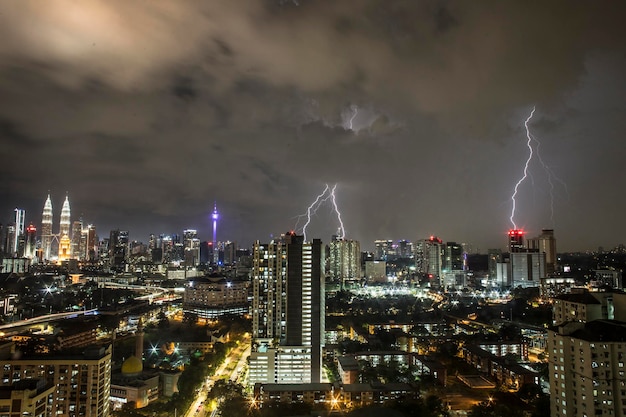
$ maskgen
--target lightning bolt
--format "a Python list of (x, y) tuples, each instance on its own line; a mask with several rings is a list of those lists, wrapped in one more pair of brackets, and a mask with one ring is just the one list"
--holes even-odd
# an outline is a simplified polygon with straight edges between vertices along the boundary
[(341, 218), (341, 214), (339, 210), (336, 202), (336, 198), (335, 191), (337, 187), (336, 183), (331, 190), (330, 194), (332, 198), (332, 203), (338, 219), (340, 225), (338, 230), (338, 234), (340, 231), (340, 235), (339, 237), (343, 240), (345, 236), (345, 230), (343, 222)]
[(353, 122), (358, 113), (358, 106), (356, 105), (351, 105), (351, 110), (354, 112), (349, 120), (349, 129), (352, 130), (353, 130)]
[(312, 204), (308, 207), (306, 212), (302, 215), (298, 216), (298, 222), (295, 227), (296, 231), (299, 221), (299, 219), (306, 216), (307, 220), (302, 229), (302, 232), (304, 236), (304, 240), (307, 241), (306, 234), (306, 230), (311, 221), (311, 216), (316, 213), (321, 204), (326, 201), (330, 197), (323, 198), (329, 191), (330, 188), (327, 183), (322, 193), (318, 195)]
[(299, 226), (301, 219), (306, 218), (306, 221), (301, 230), (305, 241), (307, 241), (307, 234), (306, 230), (310, 223), (313, 215), (315, 215), (322, 204), (329, 200), (331, 200), (333, 210), (336, 214), (339, 222), (338, 232), (342, 240), (345, 236), (345, 229), (338, 206), (336, 202), (336, 196), (335, 192), (337, 187), (336, 183), (332, 188), (327, 184), (325, 184), (325, 188), (308, 207), (306, 212), (295, 217), (297, 217), (296, 225), (294, 226), (294, 230), (299, 230), (298, 226)]
[(531, 145), (533, 140), (530, 133), (528, 125), (533, 116), (535, 111), (535, 107), (533, 107), (532, 111), (524, 123), (526, 130), (527, 142), (527, 146), (529, 150), (529, 155), (526, 161), (523, 172), (523, 176), (519, 179), (514, 188), (514, 191), (511, 197), (512, 203), (512, 209), (511, 213), (510, 220), (513, 226), (513, 229), (517, 229), (517, 226), (514, 220), (516, 205), (516, 201), (515, 199), (517, 195), (519, 187), (528, 176), (528, 168), (533, 156), (533, 149)]

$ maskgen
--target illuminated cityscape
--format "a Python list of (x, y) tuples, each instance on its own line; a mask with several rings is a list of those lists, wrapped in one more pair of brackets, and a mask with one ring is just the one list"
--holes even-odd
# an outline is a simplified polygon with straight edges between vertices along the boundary
[(557, 417), (626, 416), (626, 294), (624, 287), (626, 248), (624, 144), (626, 104), (626, 2), (472, 2), (453, 0), (333, 2), (289, 0), (207, 2), (49, 1), (43, 5), (32, 1), (8, 2), (0, 13), (0, 237), (0, 417), (267, 417), (292, 416), (345, 417)]

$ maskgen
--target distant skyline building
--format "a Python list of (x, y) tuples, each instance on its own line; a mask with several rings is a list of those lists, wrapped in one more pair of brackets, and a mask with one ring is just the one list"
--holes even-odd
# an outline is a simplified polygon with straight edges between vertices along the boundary
[(84, 248), (85, 259), (92, 261), (98, 259), (98, 244), (99, 246), (98, 238), (96, 230), (96, 226), (90, 224), (85, 228), (83, 228), (83, 232), (85, 243), (85, 250)]
[(37, 231), (35, 226), (31, 223), (26, 229), (25, 238), (24, 252), (23, 256), (32, 260), (30, 261), (35, 261), (37, 257), (36, 236)]
[(217, 222), (219, 218), (219, 214), (217, 210), (216, 201), (214, 204), (214, 209), (211, 216), (212, 220), (213, 233), (212, 237), (213, 257), (213, 263), (218, 265), (219, 259), (219, 253), (217, 249)]
[(19, 245), (20, 237), (23, 237), (25, 232), (25, 210), (17, 208), (13, 211), (15, 212), (14, 222), (15, 226), (13, 238), (11, 251), (14, 254), (19, 254)]
[(112, 267), (124, 270), (129, 252), (129, 232), (122, 230), (116, 229), (110, 231), (109, 246), (109, 260)]
[(556, 272), (557, 264), (557, 257), (556, 240), (553, 229), (542, 229), (542, 233), (538, 237), (528, 240), (528, 245), (529, 249), (538, 251), (545, 254), (546, 272), (548, 275), (552, 275)]
[(429, 238), (418, 241), (414, 246), (415, 250), (415, 260), (417, 272), (432, 278), (434, 283), (441, 286), (443, 247), (443, 243), (441, 239), (435, 236), (430, 236)]
[(510, 253), (514, 253), (521, 252), (525, 251), (526, 248), (524, 242), (524, 234), (523, 230), (519, 229), (510, 229), (508, 233), (508, 249)]
[(311, 242), (305, 242), (303, 237), (292, 232), (282, 236), (280, 240), (264, 244), (256, 240), (253, 250), (253, 304), (252, 308), (253, 328), (253, 348), (250, 358), (250, 384), (261, 383), (320, 383), (322, 375), (322, 348), (325, 328), (324, 263), (324, 253), (321, 240), (315, 239)]
[(59, 239), (65, 235), (70, 236), (70, 221), (71, 213), (69, 200), (69, 196), (66, 195), (65, 200), (63, 204), (60, 216), (60, 220)]
[(81, 242), (83, 235), (83, 224), (81, 219), (76, 220), (72, 223), (71, 238), (71, 253), (73, 258), (80, 260), (84, 259), (84, 251), (81, 252)]
[(44, 260), (48, 260), (51, 259), (51, 252), (53, 235), (52, 231), (53, 221), (53, 211), (51, 199), (49, 193), (45, 202), (42, 215), (41, 232), (41, 237), (43, 257)]
[(361, 268), (361, 257), (360, 242), (353, 240), (340, 239), (338, 236), (334, 235), (329, 245), (329, 273), (330, 279), (340, 283), (343, 289), (345, 281), (358, 280), (362, 277)]
[(375, 260), (387, 260), (390, 254), (394, 254), (393, 249), (393, 240), (377, 240), (374, 242), (375, 246)]
[(183, 238), (184, 258), (186, 266), (196, 266), (200, 261), (200, 241), (198, 237), (198, 232), (194, 229), (187, 229), (183, 231)]

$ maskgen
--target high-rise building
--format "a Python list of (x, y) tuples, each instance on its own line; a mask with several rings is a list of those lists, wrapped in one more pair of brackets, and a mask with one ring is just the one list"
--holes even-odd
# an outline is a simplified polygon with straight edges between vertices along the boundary
[(442, 261), (442, 269), (449, 271), (460, 271), (465, 270), (465, 264), (464, 251), (462, 245), (458, 244), (455, 242), (447, 242), (443, 248), (444, 254)]
[(51, 251), (53, 235), (52, 230), (53, 216), (51, 199), (49, 193), (44, 205), (42, 217), (41, 232), (41, 237), (43, 257), (46, 261), (47, 260), (51, 259)]
[(488, 249), (488, 266), (489, 280), (493, 282), (497, 279), (498, 273), (498, 265), (502, 263), (502, 249)]
[(71, 254), (74, 259), (82, 260), (86, 257), (84, 251), (81, 252), (81, 241), (83, 234), (83, 224), (82, 220), (77, 220), (72, 223), (71, 238)]
[(62, 262), (71, 259), (71, 240), (67, 234), (63, 234), (59, 240), (58, 260)]
[(304, 237), (292, 232), (282, 236), (280, 240), (264, 244), (255, 241), (253, 252), (253, 304), (252, 308), (253, 326), (253, 349), (250, 359), (250, 383), (308, 383), (321, 381), (322, 363), (322, 352), (325, 312), (323, 261), (323, 248), (320, 239), (315, 239), (311, 242), (304, 242)]
[(215, 201), (214, 208), (214, 209), (211, 216), (212, 220), (213, 232), (212, 238), (213, 256), (213, 262), (214, 264), (218, 264), (219, 260), (219, 253), (217, 249), (217, 223), (219, 216), (216, 205)]
[(539, 287), (541, 279), (546, 277), (545, 253), (533, 252), (517, 252), (509, 254), (508, 273), (508, 286), (517, 287), (517, 286), (526, 287)]
[(37, 255), (36, 250), (37, 252), (36, 241), (36, 233), (37, 231), (34, 225), (31, 223), (26, 229), (25, 240), (24, 257), (29, 258), (33, 261), (36, 260)]
[(60, 221), (59, 238), (61, 238), (65, 235), (70, 236), (70, 218), (71, 214), (69, 200), (69, 198), (66, 194), (66, 198), (63, 204), (60, 217)]
[(110, 232), (109, 245), (109, 255), (110, 265), (115, 268), (125, 268), (127, 258), (129, 254), (129, 232), (117, 229)]
[(3, 241), (6, 253), (8, 255), (11, 257), (17, 256), (17, 252), (13, 250), (14, 248), (16, 233), (16, 229), (15, 224), (8, 224), (6, 228), (6, 233), (4, 241)]
[(412, 242), (411, 242), (407, 240), (400, 240), (397, 245), (396, 252), (396, 256), (400, 258), (410, 258), (414, 256), (414, 250)]
[(377, 240), (373, 243), (375, 243), (375, 260), (388, 260), (389, 254), (395, 254), (393, 247), (393, 240)]
[(192, 229), (188, 229), (183, 231), (183, 239), (184, 257), (186, 266), (195, 266), (199, 264), (200, 258), (200, 239), (199, 241), (197, 230)]
[(554, 327), (548, 330), (549, 373), (551, 405), (551, 417), (626, 416), (626, 326), (624, 322), (609, 320), (596, 320), (587, 323), (577, 322), (568, 322)]
[(415, 259), (417, 272), (428, 276), (433, 279), (433, 282), (438, 285), (442, 285), (440, 281), (442, 272), (443, 243), (441, 239), (435, 236), (430, 236), (429, 238), (418, 241), (415, 245)]
[(17, 208), (13, 211), (15, 211), (15, 230), (13, 238), (12, 247), (12, 253), (19, 254), (19, 245), (20, 237), (24, 235), (25, 231), (25, 210)]
[(549, 275), (553, 275), (556, 271), (557, 264), (556, 241), (553, 229), (542, 229), (542, 233), (537, 237), (533, 239), (529, 239), (528, 242), (529, 249), (538, 251), (541, 253), (545, 253), (546, 263), (546, 273)]
[(525, 251), (524, 234), (523, 230), (519, 229), (511, 229), (508, 233), (508, 248), (510, 253), (515, 253)]
[(332, 280), (341, 283), (342, 289), (345, 281), (358, 280), (361, 278), (361, 256), (360, 245), (358, 241), (341, 239), (334, 235), (329, 245), (329, 275)]
[(85, 244), (84, 249), (85, 259), (92, 261), (98, 259), (98, 254), (99, 252), (98, 247), (99, 243), (95, 225), (90, 224), (85, 228), (83, 230), (84, 239)]
[(10, 386), (19, 381), (32, 380), (43, 380), (55, 388), (49, 405), (54, 416), (76, 416), (105, 417), (109, 415), (110, 386), (111, 370), (111, 347), (93, 347), (85, 349), (82, 354), (74, 354), (66, 352), (57, 354), (33, 355), (16, 355), (13, 342), (0, 346), (0, 368), (2, 375), (0, 386)]

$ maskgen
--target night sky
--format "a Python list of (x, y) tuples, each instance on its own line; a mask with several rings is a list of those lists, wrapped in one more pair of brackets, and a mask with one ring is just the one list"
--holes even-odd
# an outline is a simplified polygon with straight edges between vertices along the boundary
[[(536, 105), (528, 125), (546, 169), (535, 154), (516, 196), (515, 223), (534, 237), (544, 228), (554, 228), (559, 251), (610, 248), (626, 240), (626, 1), (320, 1), (68, 1), (8, 1), (0, 5), (0, 222), (9, 223), (14, 207), (27, 209), (26, 220), (40, 226), (42, 208), (49, 189), (53, 200), (56, 232), (63, 198), (69, 193), (73, 220), (82, 215), (84, 222), (95, 224), (101, 239), (113, 228), (129, 230), (131, 239), (147, 242), (149, 233), (181, 233), (184, 228), (197, 228), (202, 240), (210, 239), (210, 213), (216, 200), (221, 216), (217, 239), (238, 241), (243, 246), (289, 231), (326, 184), (337, 184), (336, 197), (348, 238), (360, 240), (364, 249), (372, 249), (374, 239), (420, 239), (434, 234), (446, 241), (466, 242), (476, 250), (504, 247), (512, 209), (511, 195), (529, 157), (524, 122)], [(325, 204), (312, 220), (307, 233), (327, 242), (339, 223)]]

